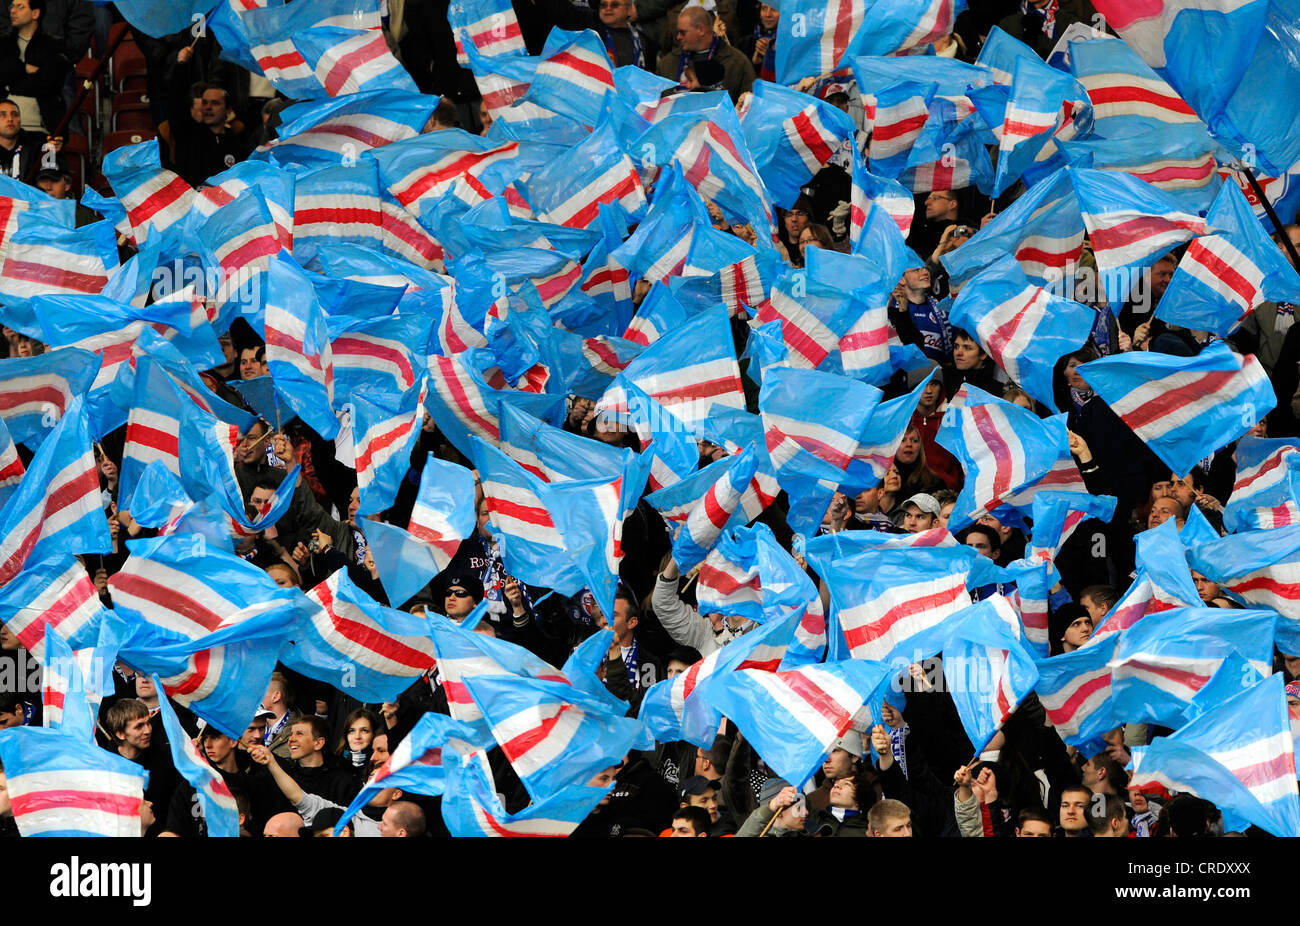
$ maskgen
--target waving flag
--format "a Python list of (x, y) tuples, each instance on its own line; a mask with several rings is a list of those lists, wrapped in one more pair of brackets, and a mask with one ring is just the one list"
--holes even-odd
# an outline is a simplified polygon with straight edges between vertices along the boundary
[(1240, 321), (1264, 301), (1300, 303), (1300, 277), (1279, 248), (1270, 240), (1255, 216), (1254, 211), (1235, 183), (1225, 183), (1205, 220), (1220, 231), (1216, 234), (1199, 237), (1192, 241), (1180, 262), (1165, 294), (1157, 305), (1156, 315), (1168, 322), (1197, 330), (1207, 330), (1226, 337)]
[(1187, 552), (1187, 560), (1191, 566), (1252, 606), (1273, 609), (1280, 615), (1277, 628), (1278, 645), (1285, 653), (1300, 651), (1300, 583), (1296, 580), (1300, 571), (1300, 526), (1293, 525), (1274, 529), (1234, 534), (1212, 542), (1192, 545)]
[(692, 428), (711, 415), (715, 407), (744, 409), (743, 391), (725, 310), (715, 309), (704, 313), (657, 341), (628, 365), (597, 404), (597, 412), (627, 413), (629, 398), (621, 383), (627, 381), (638, 387), (688, 428)]
[(722, 533), (714, 547), (700, 565), (696, 590), (697, 603), (702, 613), (717, 613), (736, 616), (759, 622), (763, 620), (763, 590), (754, 532), (760, 525), (753, 528), (728, 529)]
[(0, 416), (0, 509), (6, 503), (21, 482), (26, 469), (18, 455), (15, 443), (8, 429)]
[(1110, 38), (1070, 43), (1070, 70), (1084, 87), (1093, 105), (1095, 130), (1106, 136), (1125, 134), (1124, 128), (1138, 130), (1149, 129), (1155, 124), (1184, 124), (1201, 122), (1192, 108), (1123, 41)]
[(1215, 0), (1207, 3), (1171, 0), (1136, 6), (1105, 0), (1095, 5), (1113, 29), (1182, 96), (1210, 127), (1217, 139), (1234, 153), (1255, 156), (1266, 171), (1275, 176), (1300, 159), (1300, 146), (1279, 127), (1293, 124), (1300, 113), (1291, 99), (1281, 100), (1267, 90), (1274, 82), (1294, 80), (1298, 66), (1294, 57), (1294, 40), (1289, 27), (1291, 9), (1265, 0)]
[(106, 553), (111, 551), (112, 545), (100, 495), (98, 473), (93, 456), (83, 401), (77, 396), (35, 455), (22, 482), (0, 512), (4, 533), (0, 540), (0, 586), (4, 586), (16, 577), (29, 560), (35, 563), (55, 554)]
[(738, 510), (744, 518), (740, 503), (741, 497), (753, 478), (758, 465), (758, 448), (752, 447), (739, 456), (728, 456), (708, 466), (694, 475), (648, 497), (647, 501), (662, 513), (673, 536), (674, 559), (682, 569), (689, 570), (702, 561)]
[(900, 183), (918, 193), (940, 190), (953, 190), (976, 186), (983, 192), (992, 190), (995, 179), (994, 168), (980, 134), (980, 127), (975, 119), (967, 118), (968, 113), (960, 98), (956, 101), (938, 96), (930, 103), (928, 119), (908, 158), (906, 171), (898, 178)]
[[(378, 35), (381, 24), (378, 6), (373, 0), (324, 0), (309, 6), (295, 8), (290, 4), (243, 10), (237, 16), (233, 37), (243, 38), (248, 47), (248, 53), (275, 88), (290, 99), (312, 99), (328, 96), (315, 70), (317, 44), (309, 40), (305, 49), (300, 49), (294, 41), (297, 36), (306, 36), (313, 28), (339, 28)], [(309, 62), (307, 55), (314, 55)]]
[(282, 247), (281, 231), (273, 219), (267, 203), (256, 189), (247, 189), (229, 203), (219, 208), (199, 226), (195, 234), (207, 256), (207, 263), (220, 281), (215, 292), (210, 294), (216, 304), (218, 327), (229, 326), (235, 313), (245, 315), (256, 328), (260, 328), (264, 310), (265, 295), (261, 291), (271, 259)]
[(866, 704), (889, 674), (886, 664), (863, 659), (853, 659), (775, 673), (758, 669), (746, 669), (730, 673), (727, 685), (710, 686), (708, 705), (733, 721), (772, 771), (798, 787), (808, 780), (820, 765), (836, 739), (853, 727), (867, 729), (878, 720)]
[(1172, 609), (1148, 616), (1121, 635), (1119, 645), (1111, 661), (1113, 703), (1116, 714), (1131, 723), (1152, 722), (1177, 727), (1193, 699), (1225, 661), (1237, 653), (1262, 675), (1271, 669), (1275, 615), (1266, 611), (1211, 609), (1201, 607)]
[(186, 217), (194, 202), (195, 194), (190, 184), (174, 172), (162, 168), (159, 144), (155, 139), (115, 149), (104, 157), (103, 172), (126, 211), (137, 244), (144, 244), (152, 231), (163, 237), (167, 251), (175, 247)]
[(1069, 75), (1049, 66), (1035, 56), (1024, 56), (1014, 63), (1009, 96), (999, 134), (999, 153), (994, 193), (999, 196), (1014, 182), (1038, 163), (1049, 159), (1056, 148), (1052, 137), (1060, 132), (1063, 137), (1077, 130), (1077, 121), (1092, 119), (1087, 110), (1089, 102), (1083, 87)]
[(1274, 408), (1277, 399), (1260, 362), (1252, 355), (1238, 356), (1222, 341), (1209, 344), (1198, 356), (1187, 358), (1146, 352), (1098, 359), (1080, 366), (1080, 375), (1132, 430), (1176, 473), (1185, 474), (1199, 461), (1247, 432), (1257, 421)]
[(353, 460), (361, 495), (360, 515), (377, 514), (391, 507), (408, 466), (411, 448), (418, 439), (424, 403), (428, 393), (426, 382), (422, 378), (415, 386), (401, 394), (354, 393), (350, 398), (351, 414), (350, 424), (354, 451)]
[(89, 352), (74, 348), (66, 348), (25, 358), (19, 357), (0, 361), (0, 417), (6, 425), (13, 441), (38, 447), (49, 432), (62, 418), (74, 400), (85, 395), (94, 381), (100, 365), (100, 358)]
[[(418, 218), (444, 194), (464, 188), (481, 191), (483, 200), (489, 198), (477, 174), (494, 162), (518, 156), (519, 142), (510, 142), (500, 145), (458, 129), (447, 129), (422, 135), (372, 151), (369, 156), (377, 163), (384, 184), (400, 204)], [(479, 193), (466, 193), (473, 196), (473, 202), (479, 202)]]
[(964, 728), (978, 755), (1039, 681), (1039, 673), (1022, 637), (1020, 620), (1008, 601), (1000, 594), (978, 603), (953, 618), (949, 639), (943, 645), (943, 667), (946, 680)]
[(1172, 197), (1132, 175), (1117, 172), (1072, 168), (1070, 175), (1110, 305), (1119, 306), (1125, 302), (1136, 279), (1135, 274), (1147, 269), (1176, 246), (1213, 229), (1206, 219), (1188, 212)]
[(589, 29), (578, 32), (555, 28), (549, 34), (533, 79), (525, 100), (552, 111), (572, 118), (585, 125), (596, 125), (606, 95), (614, 90), (613, 67), (603, 41), (595, 31)]
[(933, 549), (873, 550), (853, 557), (820, 563), (818, 570), (829, 587), (832, 605), (831, 617), (839, 623), (852, 658), (887, 661), (898, 655), (913, 661), (936, 654), (942, 647), (944, 620), (971, 603), (965, 587), (972, 562), (967, 552), (955, 547)]
[[(858, 450), (860, 437), (882, 394), (876, 388), (855, 380), (816, 371), (790, 368), (773, 368), (765, 375), (759, 401), (767, 447), (780, 476), (783, 462), (777, 457), (803, 450), (841, 471), (847, 468)], [(821, 409), (814, 413), (805, 400), (811, 395), (818, 395), (821, 400)]]
[(877, 404), (858, 437), (858, 445), (847, 470), (844, 485), (846, 492), (853, 490), (864, 491), (884, 479), (907, 431), (911, 426), (912, 418), (926, 385), (935, 374), (931, 373), (908, 394)]
[(967, 478), (952, 514), (949, 529), (959, 530), (1005, 504), (1017, 494), (1034, 485), (1051, 471), (1060, 453), (1059, 434), (1030, 411), (998, 399), (967, 383), (963, 385), (945, 415), (938, 433), (938, 442), (961, 461)]
[(1085, 229), (1068, 171), (1063, 170), (1037, 183), (961, 247), (942, 256), (941, 260), (953, 284), (964, 285), (981, 269), (996, 262), (1007, 252), (1013, 253), (1026, 275), (1035, 282), (1048, 283), (1060, 279), (1065, 272), (1072, 272), (1082, 252)]
[(561, 837), (570, 835), (614, 786), (601, 788), (580, 784), (563, 787), (550, 796), (511, 814), (505, 810), (484, 754), (478, 751), (467, 760), (443, 800), (442, 813), (449, 832), (455, 837)]
[(422, 471), (418, 495), (412, 509), (408, 530), (412, 537), (429, 545), (440, 563), (439, 571), (446, 568), (460, 543), (474, 531), (476, 515), (473, 509), (474, 485), (472, 473), (463, 466), (437, 459), (430, 452)]
[(282, 165), (320, 167), (340, 164), (369, 150), (416, 136), (428, 121), (439, 101), (438, 97), (419, 94), (404, 94), (387, 89), (350, 94), (328, 101), (296, 103), (282, 111), (278, 137), (267, 146), (267, 157)]
[(889, 179), (895, 179), (906, 169), (912, 148), (920, 137), (930, 117), (930, 104), (936, 92), (936, 84), (901, 80), (876, 90), (864, 98), (865, 113), (864, 120), (870, 125), (871, 139), (867, 152), (872, 172)]
[(615, 202), (630, 214), (640, 213), (646, 201), (638, 173), (632, 161), (619, 147), (612, 128), (602, 124), (590, 137), (571, 149), (566, 157), (531, 173), (522, 184), (524, 194), (541, 220), (568, 227), (588, 228), (598, 219), (601, 205)]
[(1295, 787), (1296, 767), (1283, 677), (1277, 673), (1221, 703), (1167, 737), (1159, 738), (1149, 746), (1134, 750), (1131, 788), (1155, 783), (1173, 791), (1189, 793), (1210, 799), (1223, 810), (1225, 830), (1241, 830), (1253, 824), (1276, 836), (1300, 835), (1300, 800)]
[(287, 667), (309, 677), (324, 681), (364, 702), (386, 701), (396, 697), (435, 664), (433, 643), (427, 632), (426, 619), (380, 605), (352, 583), (344, 569), (340, 569), (306, 595), (318, 607), (300, 617), (293, 635), (293, 644), (286, 648), (281, 659)]
[(829, 162), (843, 145), (852, 143), (856, 129), (847, 114), (814, 97), (765, 81), (755, 81), (753, 96), (741, 122), (745, 142), (751, 153), (761, 178), (778, 205), (792, 205), (799, 194), (800, 187)]
[(835, 0), (829, 4), (807, 0), (797, 0), (784, 5), (779, 23), (776, 44), (776, 82), (789, 86), (807, 76), (829, 74), (844, 65), (852, 49), (850, 44), (865, 21), (866, 4), (849, 0)]
[(295, 615), (308, 605), (298, 590), (280, 589), (264, 571), (234, 556), (209, 548), (193, 535), (173, 535), (134, 543), (126, 565), (109, 582), (116, 610), (127, 622), (130, 634), (123, 644), (121, 658), (137, 669), (160, 675), (165, 692), (228, 735), (240, 734), (255, 710), (282, 648), (293, 629)]
[(93, 743), (96, 723), (89, 701), (82, 667), (75, 653), (51, 625), (46, 624), (44, 647), (42, 657), (42, 722), (45, 727), (59, 730)]
[(1223, 513), (1223, 526), (1233, 532), (1239, 532), (1289, 526), (1300, 522), (1300, 448), (1289, 440), (1267, 440), (1247, 435), (1237, 442), (1235, 453), (1237, 465), (1235, 483)]
[[(34, 296), (62, 293), (73, 294), (98, 294), (105, 288), (114, 269), (118, 266), (113, 226), (105, 220), (72, 230), (49, 218), (41, 212), (29, 209), (18, 214), (16, 227), (5, 239), (5, 253), (0, 268), (0, 297), (6, 308), (6, 316), (12, 328), (17, 320), (13, 313)], [(35, 318), (29, 318), (31, 328), (35, 328)]]
[(868, 217), (870, 212), (878, 208), (896, 222), (904, 240), (908, 237), (914, 219), (915, 205), (912, 194), (895, 181), (874, 175), (868, 171), (860, 153), (855, 149), (853, 155), (853, 171), (851, 197), (851, 236), (856, 243), (864, 228), (869, 227)]
[(1095, 314), (1088, 306), (1056, 296), (1028, 279), (1015, 257), (1009, 255), (976, 275), (958, 295), (949, 315), (952, 325), (973, 333), (983, 349), (1009, 376), (1036, 400), (1055, 410), (1053, 370), (1060, 357), (1079, 348), (1087, 339)]
[(377, 166), (373, 160), (365, 157), (354, 165), (325, 168), (296, 176), (294, 192), (294, 256), (301, 263), (308, 263), (318, 245), (351, 242), (375, 249), (382, 245), (382, 210)]
[(359, 29), (317, 25), (293, 34), (292, 41), (314, 74), (325, 95), (335, 97), (376, 90), (416, 93), (418, 89), (410, 76), (389, 50), (384, 34), (380, 29)]
[[(175, 769), (179, 772), (194, 789), (198, 798), (208, 835), (212, 837), (239, 837), (239, 811), (235, 800), (224, 779), (200, 752), (195, 742), (181, 725), (167, 697), (160, 699), (159, 709)], [(163, 690), (162, 682), (156, 676), (152, 679), (158, 691)]]
[(5, 768), (6, 784), (15, 822), (22, 836), (97, 836), (138, 838), (142, 832), (140, 815), (147, 772), (139, 765), (107, 751), (77, 735), (40, 727), (19, 727), (0, 737), (0, 763)]
[(1119, 644), (1119, 636), (1114, 636), (1104, 643), (1083, 648), (1038, 662), (1039, 680), (1035, 689), (1050, 721), (1066, 744), (1078, 746), (1100, 739), (1101, 735), (1123, 720), (1115, 714), (1111, 702), (1111, 673), (1110, 662)]
[(334, 373), (332, 351), (323, 313), (307, 278), (290, 258), (281, 258), (272, 262), (267, 277), (265, 333), (266, 337), (266, 361), (280, 395), (292, 411), (324, 438), (329, 439), (338, 434), (338, 421), (332, 409), (334, 398)]
[(475, 676), (465, 678), (465, 685), (479, 707), (493, 735), (534, 800), (542, 801), (565, 787), (585, 783), (604, 768), (621, 763), (641, 732), (641, 722), (610, 713), (608, 705), (582, 694), (568, 684), (519, 676)]
[(706, 681), (713, 677), (724, 687), (731, 672), (749, 669), (774, 672), (779, 668), (796, 626), (802, 618), (803, 610), (794, 610), (780, 620), (776, 620), (733, 641), (700, 660), (674, 678), (658, 682), (647, 691), (642, 701), (639, 716), (659, 742), (689, 741), (706, 749), (712, 747), (722, 717), (708, 705)]
[(101, 621), (105, 613), (96, 589), (84, 566), (72, 554), (61, 554), (26, 566), (19, 574), (0, 589), (0, 618), (19, 641), (38, 660), (44, 660), (45, 631), (52, 629), (76, 651), (95, 645)]

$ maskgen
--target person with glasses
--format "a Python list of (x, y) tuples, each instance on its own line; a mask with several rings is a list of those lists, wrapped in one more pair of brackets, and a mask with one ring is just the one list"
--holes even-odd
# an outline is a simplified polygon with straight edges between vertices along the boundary
[(636, 13), (635, 4), (630, 0), (600, 0), (597, 16), (600, 24), (596, 31), (600, 34), (615, 67), (633, 65), (647, 70), (658, 59), (658, 45), (641, 27), (632, 21)]
[(484, 595), (482, 582), (476, 577), (468, 572), (460, 572), (447, 577), (444, 583), (443, 612), (450, 619), (458, 623), (468, 616), (482, 599)]

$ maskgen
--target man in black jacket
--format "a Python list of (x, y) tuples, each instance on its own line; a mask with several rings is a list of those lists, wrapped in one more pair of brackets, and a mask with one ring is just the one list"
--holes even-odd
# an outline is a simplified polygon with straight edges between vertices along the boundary
[(61, 92), (70, 66), (55, 39), (40, 29), (46, 0), (12, 0), (10, 7), (11, 34), (0, 40), (0, 91), (16, 103), (22, 112), (22, 126), (29, 130), (53, 130), (63, 117), (66, 108)]
[(25, 131), (21, 128), (21, 112), (17, 103), (8, 99), (0, 99), (0, 174), (22, 181), (31, 175), (41, 157), (41, 151), (45, 138), (41, 133)]
[(228, 91), (221, 87), (209, 84), (202, 97), (203, 116), (201, 123), (196, 123), (188, 116), (189, 102), (186, 94), (175, 94), (176, 99), (172, 106), (169, 120), (175, 154), (173, 169), (192, 186), (200, 186), (210, 177), (228, 169), (244, 159), (249, 152), (243, 134), (235, 131), (231, 124), (233, 118)]

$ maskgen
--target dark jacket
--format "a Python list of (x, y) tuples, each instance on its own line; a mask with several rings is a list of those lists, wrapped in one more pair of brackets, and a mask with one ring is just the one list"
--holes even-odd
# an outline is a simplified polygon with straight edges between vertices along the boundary
[[(39, 105), (41, 117), (47, 131), (53, 132), (67, 110), (62, 97), (63, 84), (70, 66), (53, 38), (38, 29), (28, 43), (25, 59), (20, 56), (17, 36), (14, 32), (0, 40), (0, 91), (6, 96), (25, 96), (35, 98)], [(30, 64), (36, 67), (35, 73), (28, 73), (25, 67)]]
[[(39, 17), (40, 31), (52, 39), (66, 60), (73, 65), (85, 55), (90, 45), (94, 30), (94, 17), (93, 4), (87, 0), (45, 0), (44, 9)], [(8, 38), (11, 34), (12, 28), (8, 17), (0, 17), (0, 37)]]
[(0, 147), (0, 173), (23, 182), (32, 182), (42, 155), (42, 146), (45, 142), (46, 136), (38, 132), (20, 131), (16, 147), (11, 150)]
[(848, 814), (841, 821), (828, 807), (815, 811), (811, 819), (809, 828), (815, 835), (829, 837), (868, 837), (868, 816), (866, 812), (855, 812)]
[(1031, 12), (1023, 14), (1017, 11), (1003, 18), (999, 24), (1003, 31), (1029, 45), (1044, 59), (1048, 57), (1062, 34), (1072, 24), (1078, 22), (1092, 24), (1097, 11), (1088, 0), (1060, 0), (1055, 14), (1054, 28), (1051, 35), (1044, 33), (1042, 17)]

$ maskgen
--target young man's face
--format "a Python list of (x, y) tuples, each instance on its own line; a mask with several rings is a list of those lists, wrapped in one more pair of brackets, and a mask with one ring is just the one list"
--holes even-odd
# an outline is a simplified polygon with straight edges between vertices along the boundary
[(914, 503), (910, 503), (905, 506), (904, 521), (904, 529), (910, 533), (917, 533), (934, 528), (935, 515), (923, 511)]
[(208, 89), (203, 95), (203, 121), (205, 125), (212, 126), (224, 125), (227, 121), (228, 109), (225, 92), (220, 89)]
[(854, 779), (850, 777), (844, 777), (836, 780), (829, 793), (829, 806), (850, 809), (857, 807), (856, 802)]
[(832, 749), (822, 765), (822, 770), (827, 778), (836, 780), (850, 776), (853, 770), (853, 756), (846, 750), (837, 747)]
[(1077, 833), (1087, 828), (1086, 815), (1090, 799), (1087, 792), (1078, 790), (1071, 790), (1062, 795), (1060, 806), (1060, 825), (1066, 832)]
[(152, 729), (149, 718), (145, 717), (139, 717), (128, 722), (123, 734), (121, 735), (125, 744), (140, 750), (147, 749), (151, 743)]
[(244, 734), (240, 739), (240, 744), (246, 748), (256, 745), (261, 745), (265, 744), (266, 722), (265, 718), (260, 718), (250, 723)]
[(224, 761), (234, 749), (236, 741), (223, 734), (213, 734), (205, 737), (203, 741), (204, 752), (209, 761), (215, 765)]
[(1017, 837), (1024, 837), (1035, 838), (1050, 837), (1052, 833), (1052, 827), (1047, 821), (1032, 820), (1026, 820), (1023, 826), (1018, 828), (1016, 832)]
[(683, 818), (674, 818), (672, 821), (672, 827), (670, 835), (674, 837), (696, 838), (701, 835), (695, 831), (693, 823), (689, 819)]
[(688, 806), (695, 806), (703, 808), (710, 814), (710, 818), (712, 822), (717, 822), (719, 816), (717, 790), (709, 787), (704, 794), (696, 795), (688, 795), (687, 802)]
[(65, 178), (60, 177), (58, 178), (46, 178), (38, 181), (38, 185), (46, 194), (55, 199), (60, 200), (68, 198), (70, 191), (70, 185)]
[(990, 559), (994, 559), (991, 544), (987, 536), (979, 532), (971, 532), (967, 537), (965, 544), (973, 548), (981, 555)]
[(21, 128), (21, 118), (20, 111), (17, 105), (10, 102), (0, 103), (0, 139), (11, 142), (18, 138)]
[(447, 589), (445, 597), (445, 613), (449, 618), (458, 619), (466, 617), (473, 609), (475, 604), (470, 592), (459, 586), (452, 586)]
[(883, 822), (880, 830), (873, 831), (875, 835), (879, 837), (910, 838), (913, 834), (911, 820), (910, 816), (887, 817)]
[(953, 342), (953, 354), (954, 366), (961, 371), (968, 371), (976, 369), (983, 360), (984, 355), (976, 342), (968, 338), (957, 336)]
[(1108, 610), (1103, 604), (1098, 602), (1090, 595), (1085, 594), (1080, 597), (1080, 604), (1088, 611), (1094, 622), (1094, 627), (1102, 619)]
[(1090, 637), (1093, 629), (1093, 619), (1089, 616), (1080, 616), (1070, 623), (1063, 636), (1063, 642), (1069, 647), (1078, 648), (1083, 646)]
[(11, 727), (22, 726), (25, 714), (24, 709), (20, 703), (12, 713), (0, 711), (0, 730), (7, 729)]
[(317, 749), (318, 741), (313, 738), (312, 726), (308, 724), (294, 724), (288, 739), (289, 749), (291, 757), (299, 760), (314, 753)]
[(1171, 497), (1163, 497), (1158, 499), (1153, 504), (1148, 519), (1148, 529), (1154, 528), (1172, 518), (1177, 519), (1179, 515), (1179, 503)]

